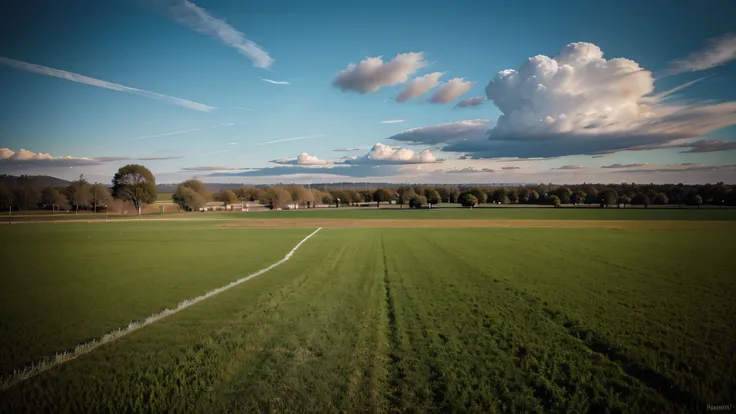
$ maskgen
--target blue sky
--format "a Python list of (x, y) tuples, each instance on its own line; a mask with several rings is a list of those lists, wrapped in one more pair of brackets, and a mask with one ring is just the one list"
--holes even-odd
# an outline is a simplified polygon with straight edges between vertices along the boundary
[[(90, 1), (7, 1), (0, 16), (0, 149), (0, 173), (47, 174), (69, 179), (83, 173), (94, 181), (107, 182), (118, 167), (133, 162), (144, 164), (163, 182), (177, 182), (196, 176), (206, 181), (254, 183), (344, 181), (447, 182), (675, 182), (736, 181), (736, 127), (736, 41), (735, 6), (729, 1), (616, 2), (604, 5), (593, 2), (527, 2), (501, 5), (485, 2), (371, 2), (355, 6), (335, 1)], [(537, 54), (552, 58), (534, 60), (536, 77), (526, 84), (539, 85), (533, 95), (512, 80), (495, 78), (498, 72), (511, 68), (524, 75), (522, 65)], [(567, 52), (570, 68), (563, 81), (549, 70), (550, 59), (559, 72)], [(434, 81), (426, 77), (419, 96), (408, 92), (415, 79), (439, 72)], [(656, 95), (698, 79), (703, 79), (667, 96)], [(475, 97), (480, 106), (455, 107), (460, 102)], [(371, 66), (365, 59), (379, 57), (386, 67)], [(396, 102), (403, 89), (412, 99)], [(565, 47), (573, 42), (587, 42), (590, 46)], [(618, 67), (611, 58), (629, 59)], [(495, 125), (502, 113), (509, 123)], [(496, 85), (490, 95), (485, 88), (493, 81)], [(94, 79), (80, 82), (77, 74)], [(342, 148), (358, 149), (352, 152), (333, 151)]]

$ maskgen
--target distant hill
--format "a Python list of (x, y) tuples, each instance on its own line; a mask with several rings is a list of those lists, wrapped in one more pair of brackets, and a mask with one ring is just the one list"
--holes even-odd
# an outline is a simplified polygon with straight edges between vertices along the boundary
[(0, 183), (14, 183), (18, 181), (22, 178), (31, 180), (37, 182), (41, 186), (45, 187), (47, 186), (60, 187), (64, 187), (69, 185), (71, 181), (68, 181), (54, 177), (42, 175), (32, 176), (16, 176), (8, 175), (2, 174), (4, 175), (0, 175)]

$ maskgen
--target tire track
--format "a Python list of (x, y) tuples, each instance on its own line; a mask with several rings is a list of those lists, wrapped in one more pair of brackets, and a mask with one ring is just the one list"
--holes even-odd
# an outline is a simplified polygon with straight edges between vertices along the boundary
[(200, 296), (182, 301), (173, 309), (166, 309), (159, 313), (151, 315), (142, 320), (132, 322), (126, 327), (110, 332), (99, 338), (76, 346), (73, 350), (59, 353), (52, 357), (32, 364), (15, 372), (11, 375), (0, 379), (0, 390), (4, 390), (48, 370), (92, 351), (97, 348), (120, 338), (155, 322), (177, 313), (201, 301), (263, 274), (288, 261), (303, 244), (323, 228), (319, 228), (303, 239), (283, 258), (275, 263), (252, 274), (239, 279), (219, 288), (210, 291)]
[(384, 270), (384, 281), (387, 320), (389, 335), (389, 343), (390, 347), (389, 360), (389, 384), (390, 388), (389, 401), (389, 406), (391, 411), (403, 411), (403, 400), (401, 391), (401, 387), (404, 377), (404, 373), (401, 364), (399, 337), (398, 329), (396, 321), (396, 314), (394, 302), (391, 292), (391, 286), (389, 278), (387, 259), (383, 233), (381, 236), (381, 247)]

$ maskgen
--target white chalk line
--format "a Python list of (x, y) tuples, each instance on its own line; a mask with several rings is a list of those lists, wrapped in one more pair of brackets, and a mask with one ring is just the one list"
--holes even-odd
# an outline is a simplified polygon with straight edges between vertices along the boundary
[(323, 228), (318, 228), (302, 240), (282, 259), (254, 273), (208, 292), (200, 296), (182, 301), (173, 309), (166, 309), (161, 312), (151, 315), (143, 320), (131, 322), (127, 327), (110, 332), (99, 338), (76, 346), (74, 350), (58, 353), (52, 358), (47, 358), (15, 371), (13, 374), (0, 379), (0, 390), (6, 389), (63, 363), (70, 361), (103, 345), (111, 342), (157, 321), (172, 315), (205, 299), (213, 296), (267, 272), (289, 260), (300, 246)]

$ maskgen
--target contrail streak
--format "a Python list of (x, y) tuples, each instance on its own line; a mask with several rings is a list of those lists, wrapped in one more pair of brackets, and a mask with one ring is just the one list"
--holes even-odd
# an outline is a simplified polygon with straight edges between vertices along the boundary
[(137, 140), (153, 138), (160, 137), (175, 135), (185, 134), (188, 133), (203, 130), (200, 128), (194, 128), (196, 129), (192, 129), (167, 133), (151, 135), (134, 138), (131, 140)]
[(262, 146), (267, 145), (284, 142), (299, 140), (315, 138), (327, 136), (327, 134), (321, 134), (317, 135), (314, 135), (306, 136), (291, 138), (272, 141), (254, 144), (251, 146)]
[(211, 106), (187, 100), (140, 89), (130, 87), (74, 73), (62, 70), (2, 57), (0, 57), (0, 64), (26, 71), (67, 80), (92, 86), (134, 94), (163, 101), (190, 109), (206, 112), (209, 112), (217, 108)]
[(219, 151), (215, 151), (208, 153), (201, 155), (203, 156), (207, 156), (216, 154), (226, 152), (228, 152), (228, 150), (217, 150)]

